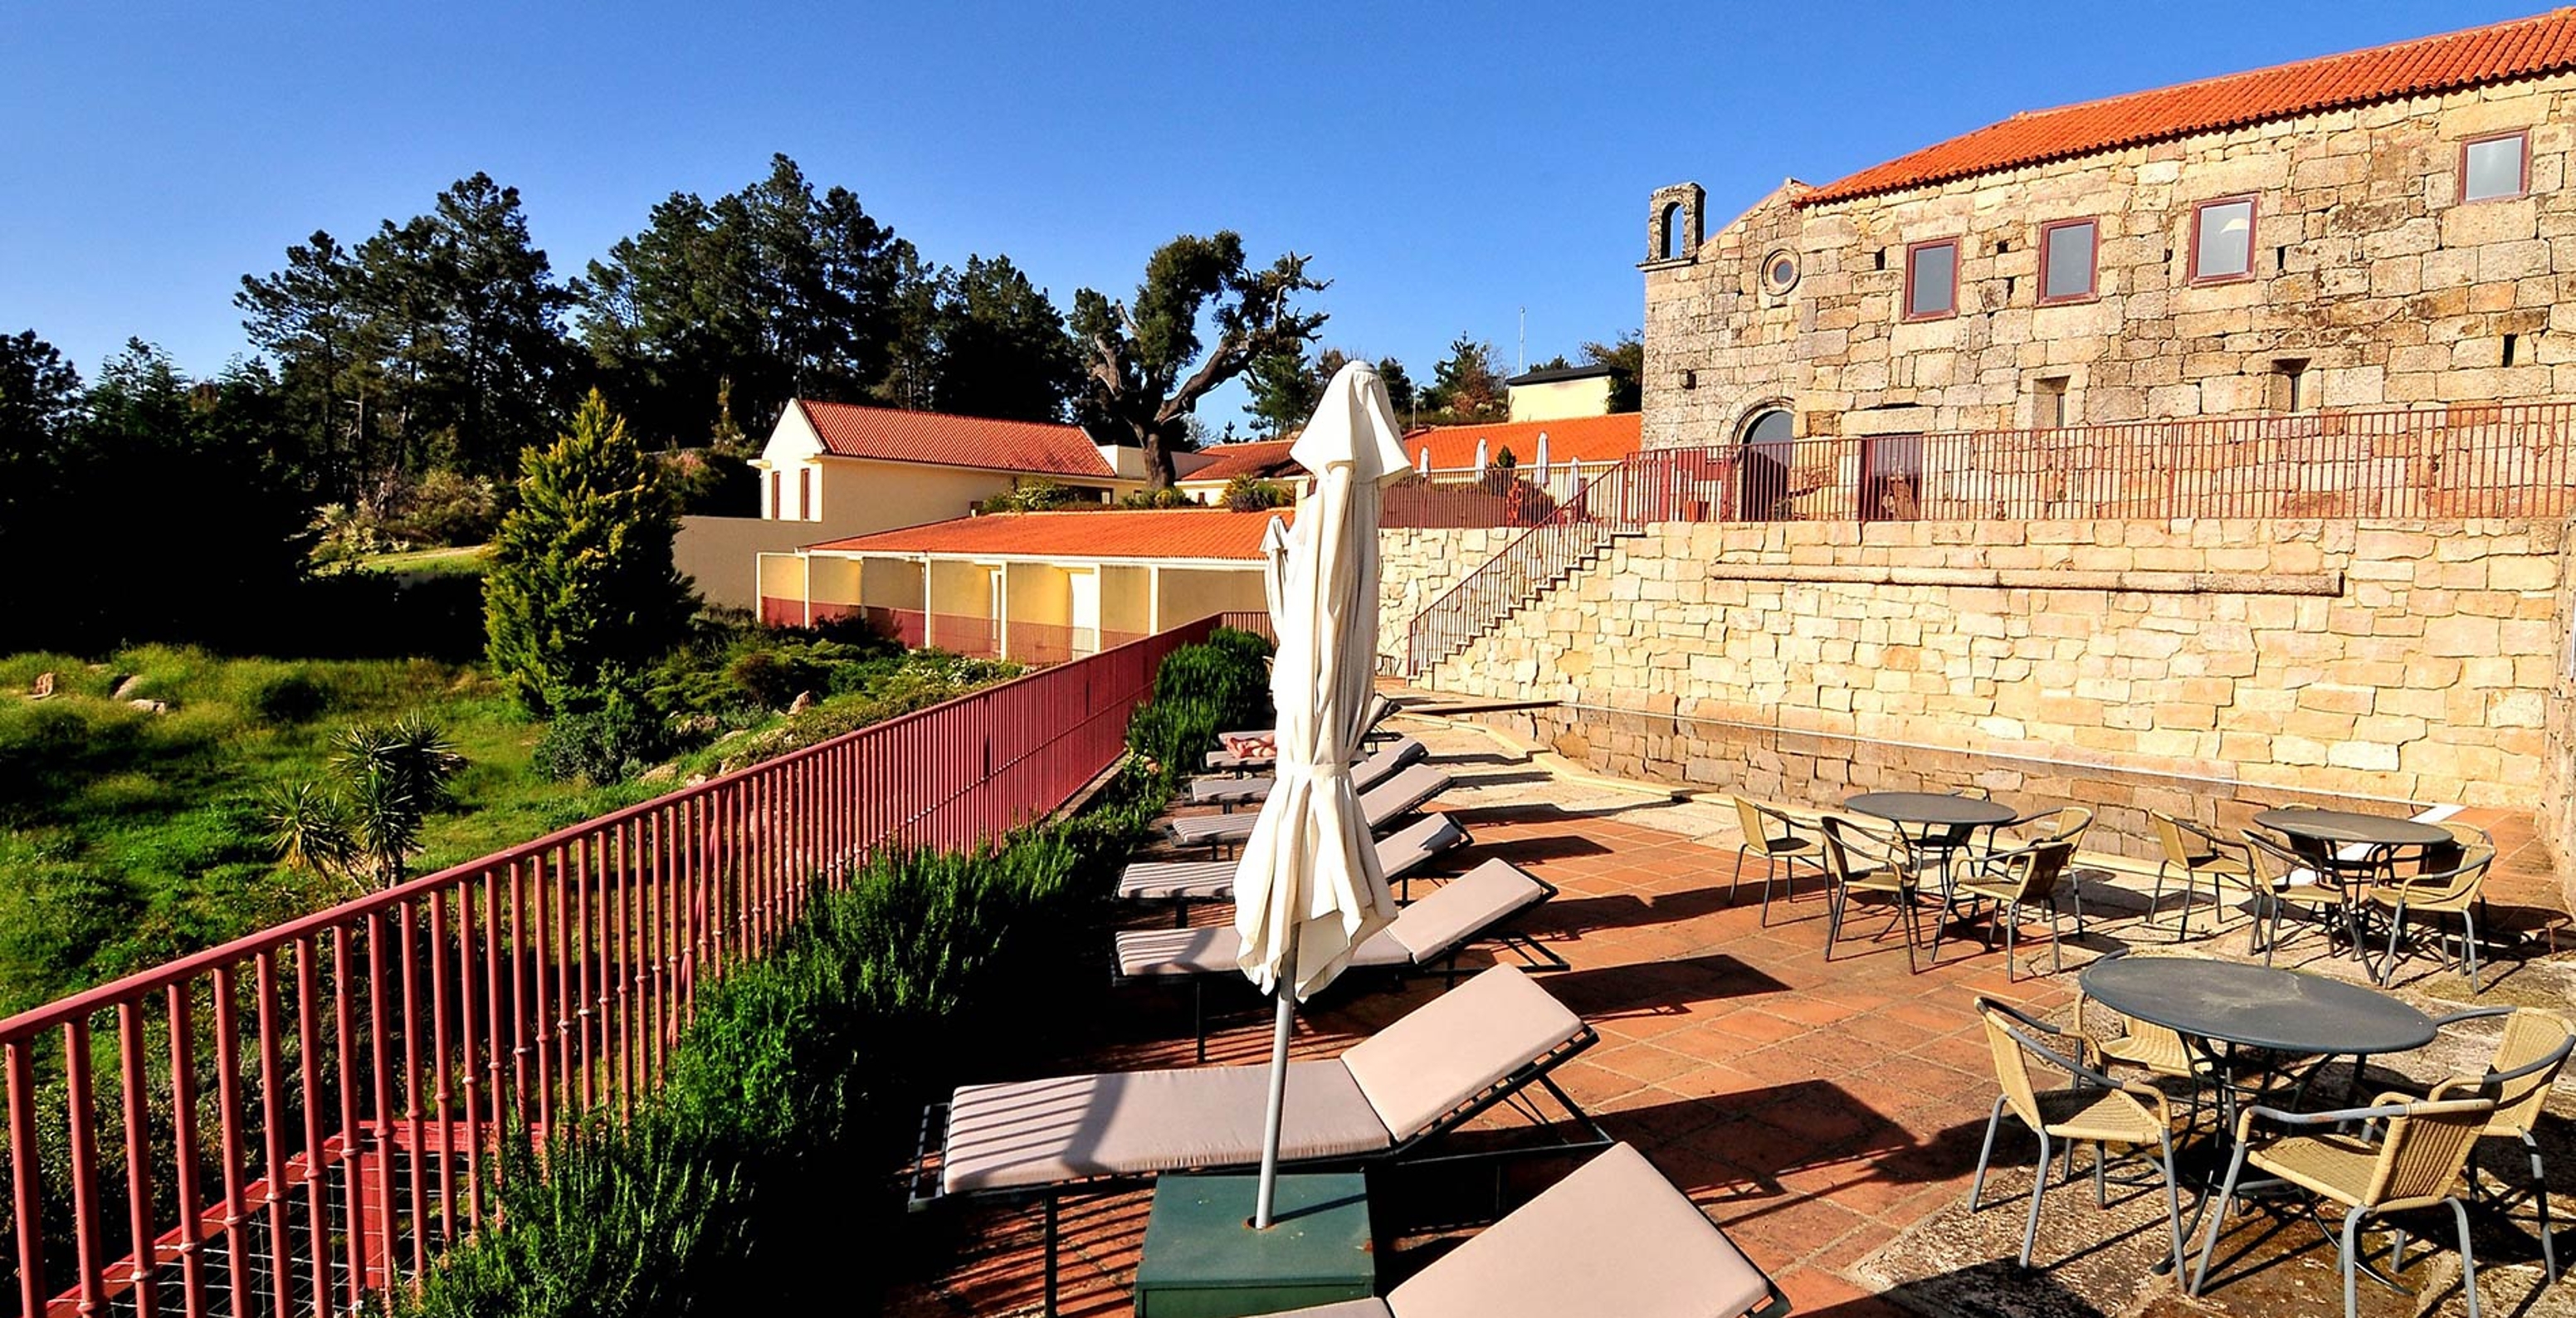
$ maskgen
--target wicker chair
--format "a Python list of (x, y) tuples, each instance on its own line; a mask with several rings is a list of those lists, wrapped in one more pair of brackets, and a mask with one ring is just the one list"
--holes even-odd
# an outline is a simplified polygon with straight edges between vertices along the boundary
[(2251, 883), (2253, 867), (2241, 844), (2226, 841), (2205, 828), (2160, 811), (2148, 812), (2157, 834), (2161, 855), (2149, 911), (2160, 905), (2163, 887), (2170, 876), (2179, 871), (2184, 897), (2176, 918), (2175, 941), (2180, 943), (2187, 935), (2192, 896), (2200, 876), (2207, 875), (2212, 883), (2211, 902), (2214, 915), (2221, 909), (2216, 888), (2222, 880), (2234, 880), (2240, 887)]
[[(2065, 841), (2079, 848), (2095, 817), (2092, 810), (2077, 805), (2028, 812), (1989, 832), (1987, 846), (1988, 857), (2014, 848), (2042, 842)], [(2081, 887), (2077, 871), (2070, 869), (2063, 881), (2072, 900), (2077, 932), (2081, 935), (2086, 929)]]
[(2261, 834), (2248, 831), (2244, 836), (2244, 848), (2254, 863), (2259, 919), (2268, 908), (2269, 929), (2258, 931), (2267, 967), (2281, 938), (2282, 916), (2289, 909), (2305, 912), (2318, 925), (2343, 931), (2357, 952), (2362, 948), (2357, 915), (2349, 890), (2335, 874), (2320, 870), (2310, 859)]
[(2475, 993), (2483, 993), (2478, 946), (2478, 921), (2485, 909), (2481, 890), (2494, 855), (2492, 847), (2470, 846), (2458, 867), (2441, 872), (2404, 875), (2388, 874), (2370, 884), (2360, 896), (2363, 901), (2390, 911), (2387, 954), (2375, 977), (2384, 984), (2393, 977), (2402, 957), (2411, 950), (2403, 942), (2408, 917), (2456, 916), (2460, 923), (2460, 947), (2458, 965), (2464, 969)]
[[(2047, 1043), (2067, 1038), (2063, 1031), (2000, 1001), (1981, 996), (1975, 1000), (1993, 1054), (2000, 1092), (1992, 1109), (1971, 1192), (1970, 1212), (1980, 1211), (1982, 1192), (2001, 1119), (2007, 1109), (2039, 1138), (2040, 1150), (2019, 1259), (2021, 1267), (2029, 1267), (2055, 1140), (2095, 1146), (2093, 1170), (2097, 1204), (2107, 1204), (2105, 1166), (2111, 1148), (2155, 1149), (2164, 1180), (2171, 1245), (2177, 1275), (2184, 1261), (2184, 1243), (2173, 1157), (2171, 1116), (2165, 1095), (2148, 1085), (2118, 1082), (2090, 1064), (2086, 1039), (2073, 1035), (2073, 1057)], [(2036, 1088), (2029, 1063), (2032, 1055), (2069, 1074), (2073, 1087), (2043, 1091)]]
[[(2544, 1159), (2536, 1135), (2536, 1125), (2552, 1088), (2576, 1047), (2576, 1028), (2559, 1014), (2532, 1008), (2492, 1007), (2468, 1010), (2437, 1019), (2439, 1028), (2473, 1019), (2506, 1017), (2505, 1027), (2481, 1081), (2497, 1105), (2481, 1134), (2485, 1138), (2518, 1140), (2526, 1153), (2529, 1179), (2525, 1187), (2535, 1205), (2547, 1280), (2555, 1284), (2560, 1275), (2551, 1226)], [(2473, 1172), (2469, 1181), (2473, 1192), (2480, 1186)]]
[(1910, 973), (1918, 969), (1915, 951), (1921, 940), (1921, 864), (1912, 846), (1900, 831), (1873, 827), (1845, 816), (1827, 815), (1822, 818), (1825, 867), (1830, 883), (1826, 959), (1830, 962), (1852, 899), (1872, 895), (1891, 899), (1897, 908), (1889, 929), (1903, 928)]
[[(1989, 950), (1994, 945), (1994, 923), (2003, 926), (2008, 981), (2017, 979), (2017, 942), (2023, 908), (2045, 909), (2051, 929), (2052, 974), (2063, 969), (2061, 913), (2056, 898), (2058, 886), (2070, 871), (2075, 845), (2070, 841), (2052, 839), (1979, 859), (1976, 868), (1954, 883), (1955, 896), (1995, 902), (1995, 916), (1986, 933)], [(1935, 927), (1932, 958), (1937, 962), (1941, 931)]]
[(1794, 899), (1795, 866), (1801, 862), (1814, 868), (1820, 879), (1830, 882), (1821, 859), (1822, 844), (1804, 831), (1812, 828), (1779, 809), (1754, 802), (1740, 795), (1732, 798), (1738, 814), (1742, 840), (1736, 851), (1736, 865), (1729, 891), (1730, 906), (1743, 878), (1743, 869), (1748, 853), (1758, 852), (1766, 857), (1766, 871), (1762, 881), (1761, 923), (1767, 927), (1773, 882), (1780, 882), (1784, 896)]
[[(2477, 1096), (2483, 1081), (2455, 1077), (2435, 1087), (2429, 1100), (2413, 1101), (2400, 1094), (2385, 1094), (2371, 1107), (2303, 1114), (2262, 1106), (2249, 1107), (2239, 1117), (2235, 1152), (2217, 1199), (2209, 1208), (2209, 1225), (2189, 1292), (2196, 1297), (2202, 1292), (2217, 1241), (2249, 1163), (2282, 1185), (2346, 1206), (2339, 1246), (2346, 1318), (2356, 1318), (2360, 1223), (2371, 1216), (2448, 1205), (2457, 1227), (2468, 1315), (2477, 1318), (2476, 1270), (2461, 1187), (2468, 1157), (2497, 1107), (2491, 1099)], [(2325, 1128), (2359, 1122), (2385, 1122), (2378, 1141)], [(2253, 1130), (2258, 1121), (2315, 1133), (2286, 1133), (2256, 1144)], [(2402, 1269), (2406, 1235), (2400, 1230), (2393, 1235), (2391, 1270)]]

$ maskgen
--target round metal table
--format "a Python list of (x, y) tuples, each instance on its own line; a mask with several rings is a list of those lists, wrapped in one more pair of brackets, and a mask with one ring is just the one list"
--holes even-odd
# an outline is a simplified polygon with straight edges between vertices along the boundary
[(2079, 976), (2084, 992), (2115, 1011), (2208, 1044), (2249, 1047), (2299, 1056), (2360, 1056), (2413, 1050), (2433, 1042), (2437, 1031), (2430, 1017), (2399, 999), (2362, 986), (2317, 975), (2250, 964), (2193, 958), (2120, 956), (2094, 963)]
[(2294, 838), (2330, 846), (2359, 845), (2394, 848), (2445, 846), (2455, 841), (2450, 833), (2439, 826), (2412, 820), (2348, 811), (2297, 807), (2265, 810), (2254, 816), (2253, 823)]
[(1957, 835), (1974, 828), (2001, 825), (2019, 817), (2013, 809), (1990, 800), (1944, 793), (1922, 792), (1874, 792), (1855, 795), (1844, 802), (1847, 809), (1895, 822), (1929, 829), (1942, 828)]
[[(2235, 1052), (2240, 1047), (2305, 1057), (2361, 1056), (2413, 1050), (2432, 1043), (2437, 1025), (2414, 1006), (2372, 989), (2320, 976), (2250, 964), (2183, 957), (2136, 957), (2121, 955), (2095, 962), (2079, 975), (2083, 993), (2126, 1016), (2173, 1030), (2213, 1062), (2221, 1117), (2215, 1140), (2222, 1165), (2237, 1128)], [(2196, 1234), (2210, 1196), (2204, 1193), (2184, 1234)]]

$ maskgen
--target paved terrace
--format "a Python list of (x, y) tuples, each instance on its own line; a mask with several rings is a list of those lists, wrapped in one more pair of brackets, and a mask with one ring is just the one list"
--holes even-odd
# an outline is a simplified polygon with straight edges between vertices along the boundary
[[(2033, 1273), (2012, 1267), (2035, 1147), (2013, 1122), (1999, 1142), (1986, 1212), (1962, 1211), (1996, 1081), (1970, 997), (1994, 993), (2068, 1020), (2081, 965), (2120, 947), (2244, 958), (2244, 921), (2181, 945), (2141, 930), (2146, 881), (2086, 868), (2090, 937), (2068, 940), (2065, 972), (2008, 982), (2003, 957), (1974, 935), (1945, 942), (1939, 966), (1909, 975), (1901, 940), (1843, 942), (1831, 964), (1822, 957), (1825, 903), (1810, 882), (1763, 927), (1753, 884), (1729, 902), (1735, 824), (1724, 800), (1683, 802), (1556, 773), (1480, 728), (1407, 722), (1460, 783), (1436, 805), (1470, 828), (1476, 844), (1447, 858), (1444, 874), (1504, 856), (1565, 890), (1524, 925), (1573, 963), (1539, 980), (1601, 1029), (1602, 1041), (1560, 1076), (1616, 1136), (1634, 1142), (1779, 1281), (1802, 1315), (2329, 1314), (2340, 1311), (2334, 1248), (2306, 1221), (2250, 1212), (2235, 1219), (2205, 1300), (2193, 1302), (2146, 1269), (2164, 1250), (2161, 1198), (2152, 1185), (2117, 1187), (2105, 1212), (2079, 1182), (2049, 1191)], [(898, 1288), (888, 1310), (901, 1316), (1037, 1312), (1040, 1218), (1035, 1208), (968, 1207), (950, 1219), (945, 1272)], [(1062, 1312), (1124, 1316), (1149, 1198), (1137, 1193), (1066, 1203)], [(1026, 1074), (1191, 1064), (1186, 995), (1134, 990), (1101, 1034), (1029, 1063)], [(2479, 1215), (2480, 1290), (2489, 1315), (2576, 1315), (2576, 1281), (2545, 1288), (2526, 1213), (2516, 1225)], [(1431, 979), (1394, 990), (1332, 991), (1300, 1017), (1299, 1055), (1329, 1056), (1441, 991)], [(2474, 816), (2500, 843), (2491, 899), (2561, 923), (2546, 858), (2524, 819)], [(2463, 1311), (2446, 1225), (2403, 1274), (2426, 1302), (2363, 1283), (2362, 1311), (2373, 1318)], [(2482, 1003), (2568, 1003), (2576, 958), (2498, 951)], [(1267, 1015), (1246, 989), (1210, 1038), (1210, 1064), (1256, 1064), (1267, 1058)], [(2468, 985), (2421, 954), (2402, 971), (2397, 990), (2438, 1014), (2469, 998)], [(2424, 1079), (2480, 1065), (2493, 1038), (2462, 1032), (2392, 1066)], [(2553, 1180), (2576, 1178), (2575, 1087), (2562, 1080), (2550, 1153)], [(2360, 979), (2359, 969), (2310, 933), (2284, 947), (2279, 963)], [(1399, 1234), (1380, 1276), (1399, 1279), (1435, 1256), (1455, 1234)], [(1858, 907), (1846, 933), (1874, 934), (1887, 919)], [(2024, 961), (2047, 970), (2045, 934), (2023, 944)], [(2561, 1256), (2576, 1255), (2576, 1234), (2561, 1228)], [(2565, 1224), (2576, 1196), (2559, 1195), (2554, 1212)]]

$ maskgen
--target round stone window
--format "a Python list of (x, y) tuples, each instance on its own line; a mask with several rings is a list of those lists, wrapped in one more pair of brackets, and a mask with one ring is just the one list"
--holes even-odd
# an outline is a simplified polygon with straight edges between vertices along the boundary
[(1798, 281), (1800, 270), (1796, 255), (1785, 249), (1776, 249), (1764, 257), (1761, 269), (1761, 281), (1765, 290), (1775, 295), (1788, 293)]

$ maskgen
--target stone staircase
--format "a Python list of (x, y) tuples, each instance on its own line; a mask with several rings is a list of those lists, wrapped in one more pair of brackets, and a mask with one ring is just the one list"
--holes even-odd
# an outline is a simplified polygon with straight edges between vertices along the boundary
[(1529, 530), (1410, 621), (1405, 656), (1406, 676), (1419, 677), (1489, 633), (1581, 571), (1590, 567), (1622, 540), (1642, 535), (1642, 526), (1631, 522), (1596, 520), (1580, 513), (1580, 498), (1550, 520)]

